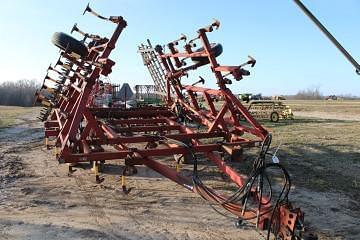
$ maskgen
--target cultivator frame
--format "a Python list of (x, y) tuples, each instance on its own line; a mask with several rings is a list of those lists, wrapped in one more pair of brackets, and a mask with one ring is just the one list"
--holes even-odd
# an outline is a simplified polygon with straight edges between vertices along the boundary
[[(69, 163), (90, 162), (93, 166), (96, 181), (100, 184), (99, 166), (107, 160), (123, 159), (122, 186), (125, 193), (129, 192), (125, 184), (125, 175), (136, 172), (135, 165), (144, 165), (188, 189), (198, 193), (207, 200), (215, 201), (242, 220), (254, 223), (260, 229), (269, 229), (282, 239), (293, 239), (294, 233), (302, 227), (303, 213), (298, 209), (293, 209), (288, 201), (277, 201), (274, 207), (258, 187), (253, 186), (254, 182), (263, 177), (255, 176), (249, 186), (249, 179), (238, 173), (223, 158), (224, 154), (230, 155), (232, 160), (240, 159), (244, 148), (269, 144), (269, 133), (248, 112), (227, 86), (233, 82), (227, 78), (231, 75), (235, 80), (240, 80), (251, 73), (242, 68), (247, 65), (254, 66), (256, 61), (252, 58), (245, 63), (238, 66), (221, 66), (217, 61), (221, 45), (215, 49), (208, 39), (207, 34), (220, 26), (219, 20), (198, 31), (198, 35), (187, 43), (185, 34), (166, 45), (171, 53), (165, 54), (165, 49), (158, 44), (154, 49), (148, 40), (148, 46), (142, 44), (139, 49), (147, 66), (155, 81), (166, 94), (166, 105), (158, 107), (145, 107), (130, 109), (111, 107), (107, 108), (91, 107), (86, 104), (101, 75), (107, 76), (115, 62), (108, 58), (127, 23), (121, 16), (107, 18), (99, 15), (88, 6), (84, 12), (89, 12), (101, 19), (115, 24), (116, 28), (110, 39), (83, 32), (75, 25), (73, 30), (84, 36), (83, 43), (88, 37), (92, 40), (87, 46), (88, 54), (82, 57), (72, 51), (69, 45), (61, 51), (60, 58), (54, 67), (50, 66), (48, 70), (57, 74), (58, 80), (46, 76), (42, 90), (47, 93), (38, 92), (37, 97), (38, 101), (43, 102), (47, 108), (42, 118), (44, 120), (46, 145), (49, 137), (55, 137), (56, 159), (61, 163)], [(227, 197), (203, 185), (196, 175), (197, 158), (199, 154), (203, 155), (241, 189), (246, 189), (246, 199), (251, 198), (260, 206), (256, 209), (246, 208), (246, 202), (227, 201)], [(218, 90), (195, 86), (205, 82), (203, 78), (191, 85), (182, 85), (181, 80), (187, 73), (208, 64), (217, 81)], [(194, 177), (190, 178), (183, 175), (179, 170), (182, 163), (194, 163)], [(174, 164), (165, 164), (155, 158), (175, 155), (181, 155)], [(185, 41), (185, 52), (179, 52), (176, 47), (180, 41)], [(203, 95), (207, 105), (202, 107), (196, 98), (199, 94)], [(218, 110), (214, 102), (217, 97), (223, 99), (222, 106)], [(46, 81), (52, 81), (58, 85), (54, 88), (47, 87)], [(202, 44), (202, 48), (193, 51), (196, 40)], [(185, 66), (186, 59), (193, 59), (194, 65)], [(260, 174), (265, 169), (265, 165), (260, 164), (257, 170)], [(267, 149), (260, 158), (263, 164)], [(73, 165), (69, 165), (69, 174), (73, 173)], [(244, 116), (246, 122), (240, 122), (239, 116)], [(277, 220), (275, 225), (272, 220), (274, 216)], [(160, 75), (155, 71), (161, 71)]]
[[(157, 57), (156, 52), (152, 51), (153, 47), (149, 39), (147, 41), (147, 45), (145, 44), (141, 44), (138, 48), (138, 52), (142, 53), (141, 54), (144, 65), (146, 66), (153, 81), (160, 95), (166, 96), (167, 88), (166, 89), (165, 75), (165, 71), (163, 66)], [(173, 93), (173, 90), (170, 91)]]

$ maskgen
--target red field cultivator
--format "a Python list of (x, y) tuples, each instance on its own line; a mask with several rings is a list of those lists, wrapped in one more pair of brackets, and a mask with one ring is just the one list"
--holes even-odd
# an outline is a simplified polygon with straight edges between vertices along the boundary
[[(115, 25), (115, 30), (110, 39), (83, 32), (75, 25), (73, 29), (84, 37), (81, 42), (63, 33), (55, 33), (53, 43), (61, 49), (60, 57), (54, 67), (50, 66), (42, 88), (37, 94), (37, 98), (46, 108), (42, 113), (41, 119), (45, 122), (45, 138), (55, 137), (56, 159), (61, 163), (69, 163), (69, 175), (73, 172), (74, 164), (81, 162), (90, 162), (93, 166), (96, 182), (101, 183), (99, 169), (106, 161), (123, 158), (122, 187), (125, 193), (130, 193), (125, 184), (125, 176), (136, 173), (136, 165), (144, 165), (188, 189), (199, 194), (205, 199), (216, 203), (238, 217), (239, 222), (253, 223), (257, 228), (271, 231), (280, 239), (303, 239), (303, 213), (298, 209), (293, 208), (288, 200), (288, 195), (291, 185), (289, 175), (282, 165), (275, 163), (267, 163), (266, 159), (271, 141), (271, 136), (248, 112), (227, 86), (232, 83), (230, 77), (238, 81), (251, 73), (243, 68), (249, 64), (252, 68), (256, 62), (252, 57), (246, 63), (236, 66), (221, 66), (216, 59), (222, 52), (222, 45), (209, 42), (207, 35), (221, 24), (217, 21), (206, 27), (199, 29), (195, 38), (188, 41), (185, 35), (167, 44), (166, 49), (160, 46), (140, 45), (139, 50), (148, 69), (160, 91), (166, 95), (166, 104), (157, 107), (145, 106), (134, 108), (116, 107), (95, 107), (88, 104), (100, 82), (100, 77), (109, 75), (115, 62), (108, 58), (125, 26), (127, 22), (121, 17), (104, 17), (96, 13), (88, 6), (85, 11)], [(198, 169), (200, 156), (213, 164), (237, 186), (234, 192), (221, 192), (213, 189), (202, 181)], [(237, 172), (223, 156), (229, 156), (234, 161), (241, 159), (244, 148), (261, 146), (261, 150), (254, 162), (251, 172), (247, 177)], [(216, 78), (218, 89), (213, 89), (197, 86), (206, 81), (202, 79), (191, 85), (183, 85), (181, 78), (203, 66), (208, 66)], [(270, 176), (273, 171), (280, 171), (283, 180), (277, 194), (273, 190)], [(184, 175), (178, 166), (182, 164), (192, 164), (193, 169), (191, 177)], [(162, 157), (175, 155), (176, 164), (158, 161)], [(177, 48), (184, 41), (184, 52), (180, 52)], [(206, 104), (199, 103), (198, 96), (202, 96)], [(221, 104), (215, 104), (215, 99), (222, 99)], [(196, 44), (200, 44), (201, 48), (196, 48)], [(245, 119), (240, 122), (240, 116)]]

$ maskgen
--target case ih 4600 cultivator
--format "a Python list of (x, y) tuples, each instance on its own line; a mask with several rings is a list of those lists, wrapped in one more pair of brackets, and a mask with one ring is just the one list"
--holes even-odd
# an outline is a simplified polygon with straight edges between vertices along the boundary
[[(292, 207), (287, 197), (291, 187), (289, 175), (282, 165), (268, 161), (271, 136), (248, 112), (227, 86), (231, 82), (230, 77), (238, 81), (251, 73), (243, 68), (248, 65), (254, 66), (256, 62), (253, 58), (238, 66), (221, 66), (216, 59), (222, 52), (222, 46), (210, 42), (207, 35), (220, 25), (218, 21), (198, 30), (195, 38), (188, 41), (184, 34), (181, 38), (166, 45), (166, 49), (158, 45), (156, 47), (141, 45), (139, 51), (155, 82), (165, 93), (165, 104), (159, 107), (143, 106), (137, 108), (113, 107), (104, 108), (89, 105), (89, 100), (101, 83), (99, 78), (110, 75), (115, 62), (108, 58), (127, 23), (121, 16), (107, 18), (97, 14), (88, 5), (84, 13), (89, 12), (101, 19), (114, 24), (116, 28), (110, 39), (83, 32), (75, 25), (73, 30), (83, 36), (83, 40), (79, 41), (63, 33), (54, 33), (53, 43), (61, 49), (60, 58), (54, 66), (50, 66), (42, 87), (36, 94), (37, 100), (45, 106), (40, 118), (44, 121), (46, 144), (49, 145), (48, 138), (55, 138), (54, 146), (58, 163), (68, 163), (70, 177), (75, 163), (84, 162), (92, 163), (96, 181), (103, 182), (98, 173), (107, 160), (123, 159), (122, 186), (125, 193), (129, 193), (129, 189), (125, 186), (125, 176), (136, 173), (136, 165), (144, 165), (159, 173), (209, 201), (217, 204), (236, 216), (242, 222), (252, 223), (259, 229), (268, 230), (268, 238), (272, 232), (278, 239), (304, 239), (304, 214), (300, 209)], [(215, 165), (221, 173), (229, 178), (236, 187), (234, 191), (216, 191), (203, 181), (198, 170), (200, 163), (200, 157)], [(181, 79), (191, 71), (194, 71), (200, 67), (209, 67), (217, 80), (218, 90), (191, 85), (183, 85)], [(254, 161), (252, 169), (248, 176), (238, 173), (224, 157), (234, 160), (240, 156), (244, 148), (260, 146), (260, 152)], [(193, 168), (190, 178), (183, 173), (180, 164), (192, 164)], [(275, 184), (270, 176), (276, 171), (283, 180)], [(160, 157), (176, 155), (176, 163), (165, 161)], [(198, 95), (204, 96), (206, 107), (198, 103)], [(222, 99), (220, 108), (213, 103), (216, 98)], [(184, 43), (184, 52), (180, 52), (177, 48), (180, 43)], [(205, 83), (203, 79), (196, 83)], [(275, 192), (275, 185), (280, 185)]]

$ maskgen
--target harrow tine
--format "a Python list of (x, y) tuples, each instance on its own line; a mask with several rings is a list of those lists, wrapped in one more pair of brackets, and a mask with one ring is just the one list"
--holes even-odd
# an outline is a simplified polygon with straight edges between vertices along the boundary
[(99, 36), (94, 34), (87, 33), (83, 31), (80, 29), (79, 28), (77, 25), (77, 23), (75, 23), (71, 30), (71, 33), (75, 32), (74, 31), (79, 33), (81, 35), (87, 38), (89, 38), (93, 40), (97, 40), (96, 41), (103, 39)]
[(91, 13), (93, 15), (98, 18), (102, 20), (109, 21), (114, 23), (118, 23), (122, 22), (124, 24), (124, 28), (126, 26), (126, 22), (124, 21), (122, 17), (118, 16), (115, 16), (105, 17), (101, 15), (96, 12), (90, 7), (89, 3), (88, 3), (83, 13), (83, 15), (87, 12)]
[(89, 3), (88, 3), (83, 13), (84, 16), (86, 12), (91, 12), (92, 11), (89, 5)]
[(72, 34), (74, 31), (80, 33), (81, 35), (85, 35), (86, 34), (77, 27), (77, 23), (75, 23), (72, 28), (70, 32)]
[(200, 76), (199, 75), (199, 80), (191, 85), (194, 86), (200, 83), (203, 84), (205, 84), (205, 79), (204, 79)]
[(172, 44), (177, 45), (178, 45), (180, 41), (185, 41), (186, 43), (187, 37), (185, 34), (181, 33), (179, 38), (171, 42)]
[(111, 19), (102, 16), (96, 12), (90, 7), (89, 3), (88, 3), (83, 13), (84, 16), (86, 12), (88, 12), (99, 18), (103, 20), (108, 20), (108, 21)]

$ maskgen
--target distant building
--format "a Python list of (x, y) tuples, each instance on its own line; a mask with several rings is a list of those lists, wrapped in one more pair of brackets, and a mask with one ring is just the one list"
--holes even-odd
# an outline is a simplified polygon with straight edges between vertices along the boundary
[(286, 100), (284, 96), (278, 95), (274, 95), (273, 97), (272, 95), (272, 100)]
[(120, 89), (119, 92), (116, 93), (116, 99), (121, 100), (119, 101), (123, 101), (127, 100), (125, 101), (132, 99), (134, 94), (131, 88), (128, 83), (124, 83)]

